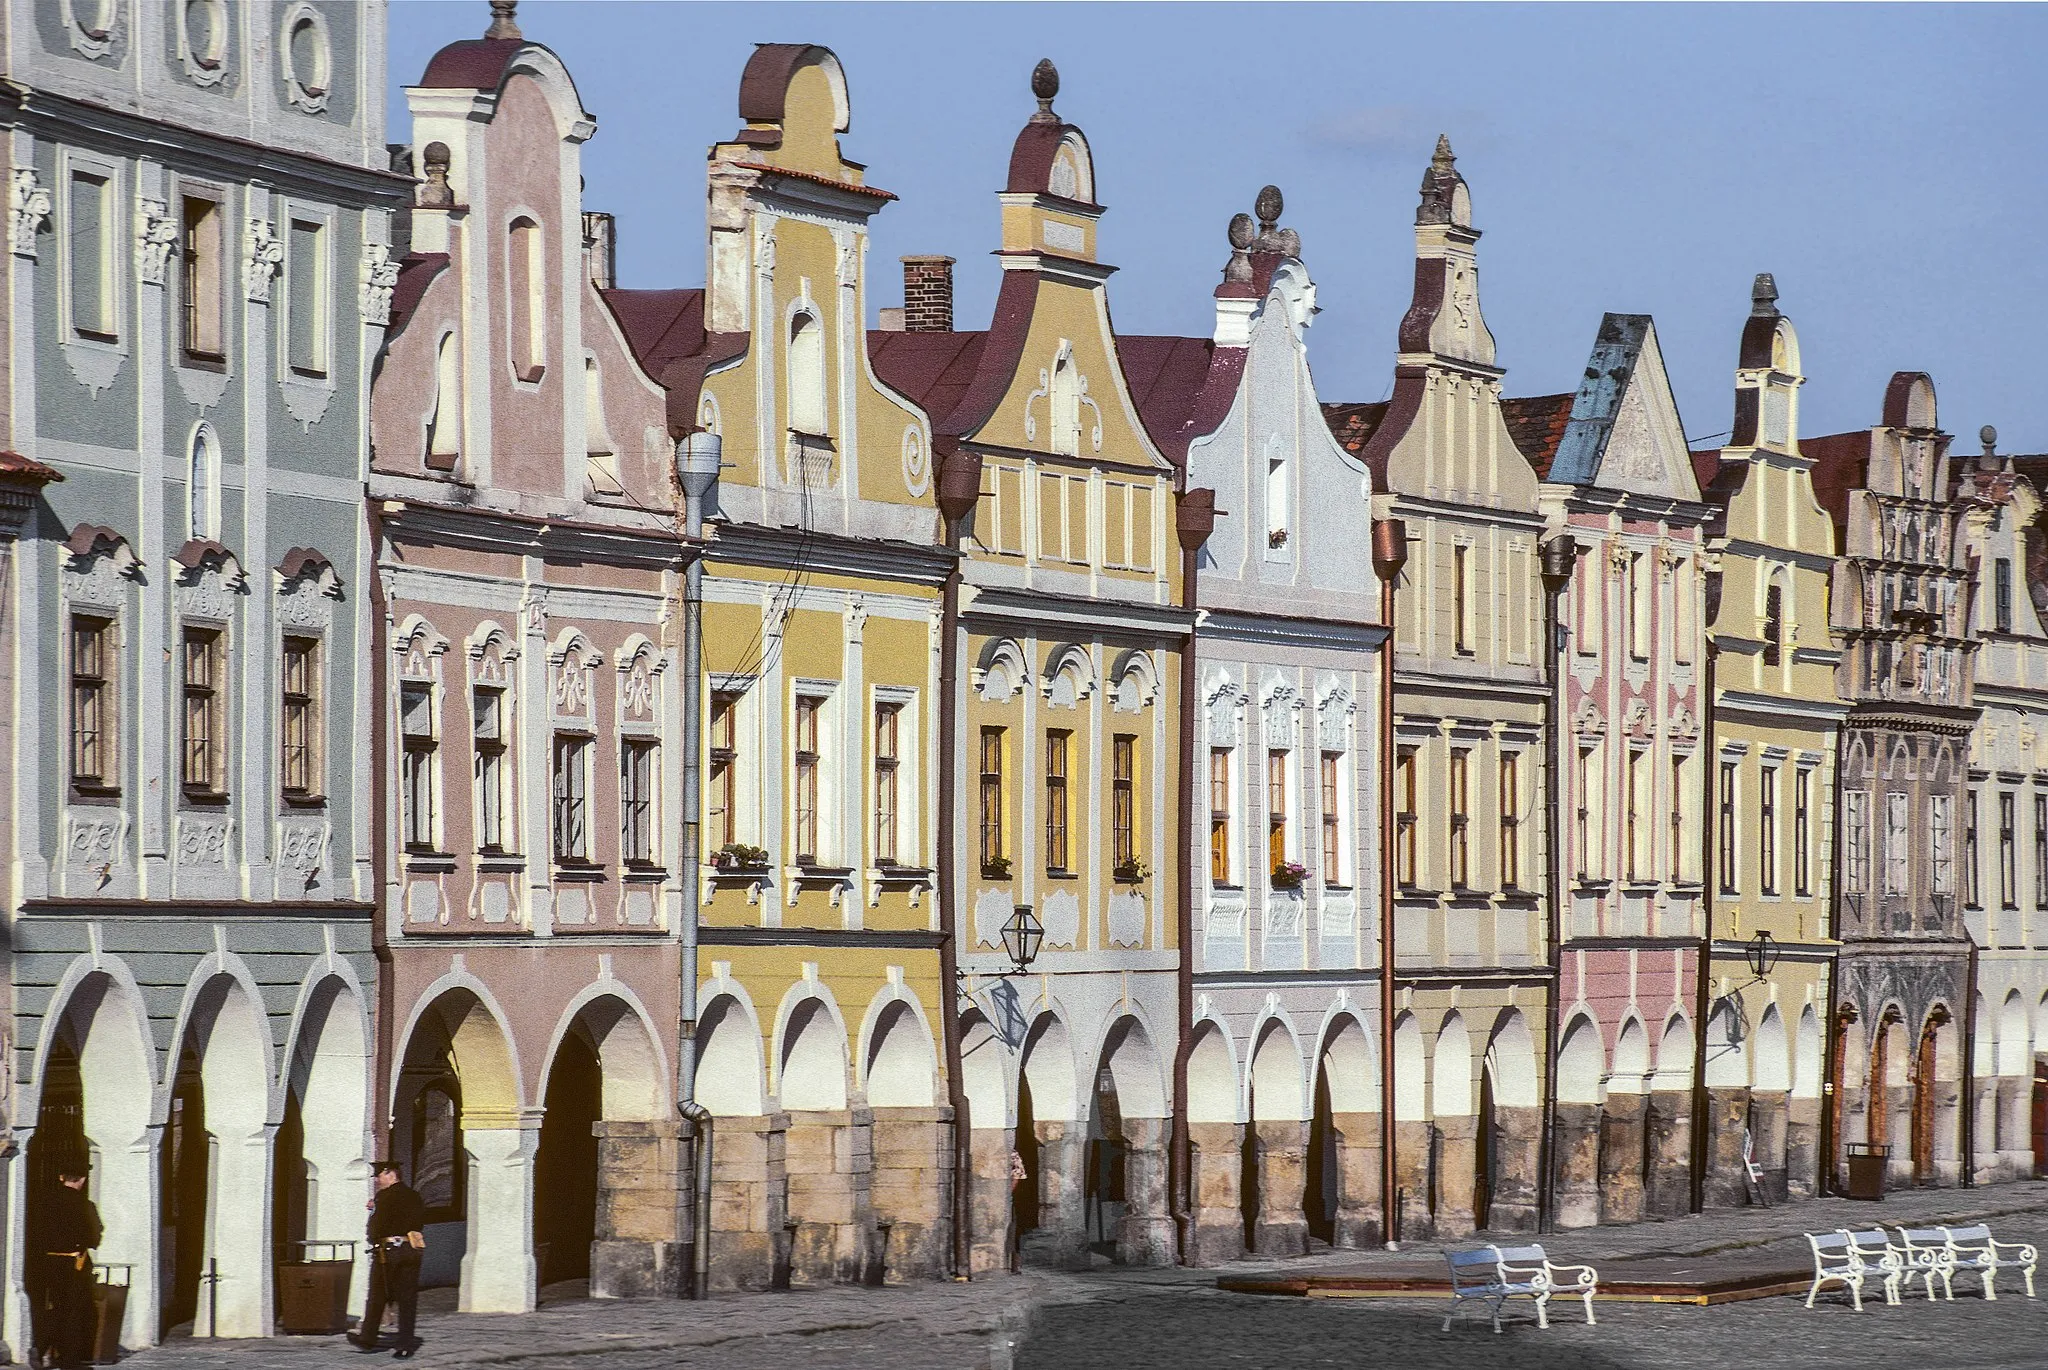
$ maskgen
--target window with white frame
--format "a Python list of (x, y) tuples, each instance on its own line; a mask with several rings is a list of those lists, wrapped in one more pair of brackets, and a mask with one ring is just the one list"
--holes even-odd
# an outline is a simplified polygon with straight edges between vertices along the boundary
[(1933, 892), (1947, 894), (1954, 891), (1954, 864), (1952, 796), (1945, 794), (1930, 795), (1930, 855)]
[(472, 689), (472, 712), (476, 795), (476, 838), (481, 852), (500, 853), (507, 848), (509, 762), (508, 758), (509, 718), (504, 688), (480, 684)]
[(1322, 751), (1319, 761), (1319, 798), (1320, 802), (1322, 878), (1326, 887), (1343, 887), (1349, 884), (1347, 869), (1348, 844), (1346, 840), (1347, 808), (1343, 801), (1344, 753), (1336, 751)]
[(1208, 779), (1209, 813), (1209, 854), (1210, 878), (1213, 886), (1226, 887), (1232, 885), (1232, 819), (1231, 748), (1212, 747), (1209, 752)]
[(904, 805), (906, 780), (904, 772), (904, 704), (897, 700), (878, 700), (875, 705), (872, 763), (873, 813), (873, 859), (878, 866), (902, 865)]
[(125, 237), (118, 222), (115, 180), (111, 173), (75, 166), (70, 170), (65, 200), (65, 244), (66, 296), (71, 334), (79, 338), (108, 343), (119, 341), (119, 257), (117, 246)]
[(75, 794), (106, 797), (117, 793), (118, 775), (115, 754), (118, 727), (116, 711), (118, 659), (114, 620), (102, 615), (76, 614), (71, 617), (69, 719), (71, 783)]
[(1892, 791), (1885, 794), (1883, 866), (1884, 870), (1883, 892), (1887, 895), (1906, 894), (1910, 888), (1910, 796), (1905, 792)]
[(403, 682), (400, 687), (401, 764), (401, 802), (404, 845), (408, 851), (430, 852), (436, 849), (438, 827), (435, 800), (435, 765), (438, 742), (432, 686), (424, 682)]
[(590, 736), (571, 733), (556, 733), (551, 750), (551, 821), (553, 854), (557, 865), (586, 865), (591, 859), (590, 834), (590, 758), (594, 740)]
[(1844, 853), (1843, 877), (1846, 893), (1863, 894), (1868, 888), (1870, 827), (1868, 809), (1868, 795), (1859, 789), (1843, 793)]
[(1725, 895), (1736, 895), (1739, 891), (1738, 881), (1739, 861), (1737, 811), (1740, 764), (1738, 759), (1722, 758), (1719, 770), (1720, 783), (1717, 799), (1717, 844), (1719, 860), (1718, 891)]
[(646, 867), (658, 864), (657, 831), (657, 800), (659, 776), (659, 752), (657, 740), (646, 736), (626, 736), (620, 742), (621, 795), (621, 859), (626, 865)]
[(179, 278), (183, 350), (188, 361), (221, 362), (225, 357), (226, 212), (221, 202), (211, 196), (187, 193), (182, 198), (181, 268)]
[(1780, 766), (1766, 762), (1759, 770), (1758, 836), (1758, 864), (1761, 894), (1774, 896), (1779, 893), (1778, 849), (1778, 815)]
[(1498, 794), (1499, 808), (1498, 839), (1499, 887), (1506, 892), (1521, 889), (1521, 810), (1522, 806), (1520, 752), (1504, 749), (1499, 756)]
[(827, 431), (827, 382), (823, 327), (816, 316), (807, 310), (797, 313), (791, 321), (787, 351), (788, 373), (788, 426), (793, 431), (809, 435), (825, 435)]
[(331, 289), (326, 225), (320, 220), (293, 218), (289, 221), (284, 287), (287, 359), (291, 374), (304, 378), (323, 379), (328, 375)]
[(280, 669), (280, 785), (285, 801), (304, 803), (318, 798), (323, 764), (323, 713), (320, 639), (312, 636), (287, 634), (282, 637)]
[(181, 780), (184, 797), (190, 802), (221, 803), (227, 799), (228, 756), (227, 721), (228, 680), (225, 632), (221, 629), (188, 625), (182, 631), (182, 717)]
[(820, 694), (799, 693), (795, 699), (791, 737), (792, 811), (795, 858), (799, 865), (819, 865), (826, 849), (823, 839), (828, 829), (823, 813), (828, 789), (825, 715), (828, 697)]

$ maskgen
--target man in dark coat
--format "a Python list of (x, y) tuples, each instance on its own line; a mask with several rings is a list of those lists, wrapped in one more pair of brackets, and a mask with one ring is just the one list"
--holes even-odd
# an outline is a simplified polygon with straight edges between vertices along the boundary
[(421, 1344), (415, 1332), (418, 1285), (424, 1245), (425, 1206), (419, 1194), (401, 1180), (397, 1164), (385, 1160), (374, 1167), (375, 1190), (367, 1232), (372, 1264), (367, 1308), (357, 1333), (349, 1338), (361, 1352), (376, 1352), (384, 1308), (392, 1302), (397, 1305), (397, 1341), (394, 1357), (409, 1360)]
[(34, 1337), (46, 1354), (45, 1364), (66, 1369), (91, 1365), (96, 1349), (97, 1318), (93, 1298), (94, 1274), (92, 1254), (104, 1235), (97, 1207), (85, 1193), (86, 1171), (82, 1165), (60, 1171), (58, 1185), (46, 1195), (29, 1257), (40, 1264), (41, 1290), (36, 1309), (41, 1315)]

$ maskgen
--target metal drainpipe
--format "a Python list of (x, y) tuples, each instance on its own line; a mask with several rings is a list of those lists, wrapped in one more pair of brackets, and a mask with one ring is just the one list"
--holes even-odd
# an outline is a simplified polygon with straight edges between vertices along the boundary
[(1560, 787), (1563, 773), (1559, 697), (1566, 679), (1559, 667), (1564, 648), (1559, 608), (1562, 593), (1569, 582), (1577, 557), (1577, 543), (1570, 534), (1561, 534), (1543, 543), (1539, 550), (1545, 598), (1546, 677), (1544, 738), (1546, 743), (1545, 818), (1546, 943), (1549, 974), (1545, 1059), (1543, 1127), (1539, 1135), (1538, 1231), (1552, 1231), (1555, 1225), (1557, 1084), (1562, 980)]
[(954, 1117), (954, 1182), (952, 1188), (953, 1278), (967, 1281), (972, 1275), (972, 1187), (974, 1183), (971, 1106), (964, 1085), (960, 1032), (958, 945), (959, 910), (957, 864), (957, 823), (960, 708), (958, 676), (960, 597), (963, 569), (959, 548), (963, 522), (974, 512), (979, 496), (981, 468), (980, 454), (961, 450), (956, 439), (940, 436), (933, 443), (937, 468), (935, 487), (947, 549), (953, 557), (942, 594), (938, 696), (938, 763), (936, 779), (935, 878), (941, 937), (941, 991), (947, 1003), (941, 1018), (949, 1097)]
[[(1711, 1105), (1705, 1081), (1706, 1047), (1714, 933), (1714, 893), (1718, 884), (1718, 823), (1716, 818), (1718, 767), (1715, 696), (1718, 668), (1718, 644), (1709, 631), (1705, 641), (1702, 716), (1704, 720), (1702, 795), (1703, 852), (1707, 865), (1701, 873), (1702, 936), (1696, 970), (1695, 1001), (1695, 1040), (1692, 1111), (1694, 1116), (1689, 1159), (1689, 1210), (1696, 1214), (1703, 1211), (1708, 1150), (1707, 1117)], [(1722, 589), (1722, 571), (1711, 568), (1703, 580), (1704, 606), (1702, 621), (1711, 625), (1717, 617)]]
[[(1968, 943), (1967, 975), (1963, 1009), (1961, 1141), (1963, 1153), (1959, 1187), (1974, 1188), (1976, 1125), (1974, 1050), (1977, 1021), (1978, 968), (1979, 948), (1964, 923), (1964, 935)], [(1996, 1107), (1996, 1096), (1994, 1092), (1994, 1111)]]
[[(390, 1159), (393, 1097), (396, 980), (386, 920), (396, 891), (395, 873), (387, 868), (393, 847), (383, 822), (371, 821), (370, 830), (373, 877), (378, 894), (371, 920), (371, 946), (377, 967), (373, 1121), (377, 1159)], [(390, 640), (390, 604), (384, 593), (380, 554), (385, 538), (382, 504), (374, 501), (367, 503), (370, 536), (369, 563), (373, 572), (365, 580), (373, 626), (382, 623), (385, 632), (372, 634), (369, 677), (373, 737), (371, 763), (373, 807), (380, 812), (389, 812), (384, 802), (390, 772), (389, 755), (395, 701), (387, 701), (389, 667), (383, 645)]]
[(1393, 1032), (1396, 998), (1395, 967), (1395, 854), (1394, 787), (1398, 749), (1395, 734), (1395, 616), (1397, 583), (1408, 555), (1405, 522), (1399, 518), (1376, 521), (1372, 530), (1373, 568), (1381, 583), (1381, 614), (1385, 635), (1381, 645), (1380, 756), (1380, 851), (1379, 987), (1381, 1070), (1381, 1189), (1383, 1242), (1388, 1249), (1398, 1249), (1399, 1192), (1397, 1160), (1396, 1071)]
[[(1199, 686), (1193, 617), (1181, 657), (1178, 822), (1181, 835), (1176, 913), (1177, 952), (1176, 983), (1179, 1020), (1173, 1070), (1172, 1125), (1168, 1156), (1168, 1209), (1175, 1226), (1179, 1264), (1192, 1265), (1195, 1251), (1191, 1132), (1188, 1117), (1188, 1069), (1192, 1043), (1194, 1000), (1192, 944), (1194, 864), (1195, 706)], [(1199, 551), (1212, 531), (1216, 515), (1213, 489), (1199, 488), (1182, 493), (1176, 511), (1176, 534), (1182, 549), (1183, 604), (1192, 616), (1197, 610)]]
[(688, 433), (677, 446), (676, 468), (684, 499), (684, 533), (687, 540), (684, 603), (682, 687), (683, 730), (681, 880), (682, 885), (678, 1110), (693, 1129), (694, 1200), (690, 1296), (698, 1301), (708, 1297), (710, 1249), (713, 1128), (711, 1113), (696, 1099), (699, 957), (701, 808), (701, 755), (703, 743), (702, 554), (705, 501), (717, 481), (722, 455), (722, 439), (714, 433)]

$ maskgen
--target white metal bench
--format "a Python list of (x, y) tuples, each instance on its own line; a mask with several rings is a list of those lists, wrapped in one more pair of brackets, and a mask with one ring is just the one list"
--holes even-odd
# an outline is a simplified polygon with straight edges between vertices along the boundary
[(1501, 1332), (1500, 1315), (1507, 1298), (1530, 1297), (1536, 1305), (1539, 1328), (1548, 1328), (1547, 1303), (1556, 1294), (1583, 1299), (1587, 1325), (1597, 1325), (1590, 1302), (1597, 1287), (1597, 1272), (1590, 1266), (1553, 1264), (1541, 1245), (1510, 1247), (1491, 1246), (1444, 1253), (1450, 1272), (1452, 1305), (1441, 1330), (1448, 1332), (1457, 1313), (1470, 1300), (1488, 1306), (1494, 1332)]
[(1975, 1273), (1980, 1276), (1984, 1297), (1989, 1301), (1996, 1301), (1995, 1278), (2000, 1270), (2018, 1270), (2023, 1273), (2028, 1298), (2034, 1298), (2034, 1277), (2037, 1259), (2036, 1249), (2029, 1244), (2000, 1242), (1993, 1239), (1987, 1225), (1979, 1224), (1966, 1227), (1938, 1229), (1946, 1239), (1951, 1259), (1951, 1275)]
[(1902, 1266), (1900, 1282), (1908, 1291), (1916, 1278), (1923, 1282), (1929, 1302), (1935, 1299), (1935, 1282), (1940, 1281), (1947, 1299), (1954, 1300), (1950, 1284), (1955, 1262), (1954, 1253), (1945, 1231), (1940, 1228), (1899, 1228), (1895, 1229), (1899, 1240), (1895, 1248)]
[(1900, 1303), (1899, 1287), (1906, 1274), (1906, 1262), (1903, 1253), (1891, 1245), (1889, 1237), (1881, 1227), (1862, 1230), (1842, 1229), (1843, 1235), (1848, 1239), (1852, 1249), (1868, 1271), (1875, 1271), (1881, 1280), (1887, 1304), (1895, 1306)]
[[(1867, 1279), (1874, 1277), (1872, 1270), (1846, 1232), (1806, 1233), (1814, 1259), (1814, 1278), (1806, 1300), (1806, 1307), (1812, 1308), (1817, 1295), (1825, 1285), (1836, 1284), (1843, 1286), (1851, 1295), (1853, 1305), (1860, 1313), (1863, 1287)], [(1876, 1277), (1881, 1278), (1888, 1296), (1894, 1290), (1898, 1272), (1895, 1262), (1889, 1270), (1878, 1267)]]

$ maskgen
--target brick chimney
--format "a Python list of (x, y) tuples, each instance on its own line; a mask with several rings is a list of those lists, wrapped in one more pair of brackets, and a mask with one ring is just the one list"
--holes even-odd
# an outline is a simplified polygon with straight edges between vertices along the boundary
[(600, 290), (610, 290), (616, 286), (616, 231), (614, 215), (607, 213), (587, 211), (582, 214), (584, 246), (586, 253), (586, 270), (593, 285)]
[(904, 270), (904, 329), (911, 332), (926, 331), (950, 332), (953, 328), (953, 258), (941, 255), (914, 255), (901, 258)]

